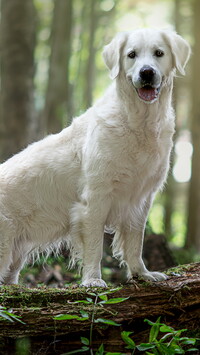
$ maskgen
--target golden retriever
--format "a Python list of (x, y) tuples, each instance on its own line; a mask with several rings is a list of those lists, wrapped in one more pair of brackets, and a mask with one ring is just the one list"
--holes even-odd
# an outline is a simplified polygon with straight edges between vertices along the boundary
[(101, 279), (101, 265), (104, 231), (109, 230), (115, 232), (113, 243), (113, 254), (126, 264), (128, 272), (128, 279), (135, 275), (151, 281), (164, 280), (167, 276), (158, 272), (149, 272), (142, 261), (143, 237), (147, 216), (156, 192), (162, 188), (167, 176), (174, 131), (174, 114), (171, 102), (172, 98), (173, 79), (177, 69), (182, 75), (190, 54), (190, 48), (186, 41), (174, 32), (152, 29), (140, 29), (135, 31), (119, 33), (104, 49), (103, 57), (113, 82), (100, 100), (79, 117), (74, 119), (71, 125), (57, 134), (50, 135), (38, 142), (32, 144), (0, 166), (0, 283), (17, 283), (20, 271), (30, 252), (55, 249), (58, 253), (61, 244), (65, 243), (71, 252), (71, 263), (82, 260), (82, 285), (106, 287), (106, 283)]

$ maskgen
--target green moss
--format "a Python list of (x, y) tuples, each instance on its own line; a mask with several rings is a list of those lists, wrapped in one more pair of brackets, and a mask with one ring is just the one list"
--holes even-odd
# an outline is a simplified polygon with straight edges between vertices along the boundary
[(186, 272), (185, 271), (191, 270), (190, 269), (193, 264), (187, 264), (183, 265), (179, 265), (175, 267), (168, 269), (165, 273), (170, 276), (176, 275), (176, 273), (178, 277), (178, 275), (182, 275)]
[(13, 307), (22, 308), (31, 306), (32, 307), (47, 307), (53, 303), (57, 303), (65, 305), (69, 301), (74, 302), (72, 301), (83, 300), (87, 298), (89, 292), (96, 293), (100, 293), (106, 290), (103, 288), (94, 288), (76, 287), (76, 288), (72, 285), (64, 289), (54, 288), (50, 288), (43, 286), (36, 288), (27, 288), (23, 286), (19, 285), (13, 285), (9, 286), (2, 286), (0, 289), (0, 304), (1, 304), (7, 307)]

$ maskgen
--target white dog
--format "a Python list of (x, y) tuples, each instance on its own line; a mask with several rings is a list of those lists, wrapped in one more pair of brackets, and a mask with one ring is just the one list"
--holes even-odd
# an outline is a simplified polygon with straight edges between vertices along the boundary
[(119, 33), (104, 49), (103, 56), (106, 64), (110, 71), (110, 76), (114, 81), (103, 97), (92, 107), (79, 117), (74, 119), (71, 125), (57, 134), (48, 136), (42, 140), (33, 144), (1, 165), (0, 172), (0, 283), (17, 283), (20, 271), (30, 252), (48, 250), (52, 247), (58, 249), (62, 242), (66, 242), (71, 251), (71, 259), (73, 264), (78, 260), (82, 259), (82, 285), (107, 287), (101, 276), (101, 265), (104, 232), (105, 228), (115, 231), (113, 243), (113, 254), (127, 265), (128, 278), (137, 275), (151, 281), (164, 280), (167, 276), (158, 272), (149, 272), (142, 261), (143, 235), (148, 212), (157, 191), (162, 188), (167, 176), (174, 129), (174, 113), (171, 105), (173, 80), (177, 69), (182, 75), (190, 54), (190, 49), (185, 40), (175, 33), (162, 30), (141, 29), (131, 32)]

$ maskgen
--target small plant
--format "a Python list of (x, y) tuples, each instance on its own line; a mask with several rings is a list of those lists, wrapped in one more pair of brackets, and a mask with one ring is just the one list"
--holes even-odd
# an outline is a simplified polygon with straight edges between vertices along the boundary
[[(198, 349), (192, 347), (187, 349), (184, 347), (189, 346), (194, 346), (197, 339), (194, 338), (184, 337), (180, 335), (188, 329), (183, 329), (177, 331), (173, 328), (163, 323), (160, 323), (160, 316), (155, 323), (147, 319), (143, 320), (148, 323), (151, 327), (149, 335), (149, 341), (146, 343), (142, 343), (136, 346), (135, 342), (130, 338), (131, 332), (122, 332), (121, 334), (123, 341), (127, 344), (126, 349), (131, 349), (133, 350), (132, 354), (134, 354), (135, 349), (144, 353), (147, 355), (166, 355), (185, 354), (186, 352), (190, 352), (198, 350)], [(160, 332), (161, 334), (166, 333), (162, 336), (160, 336)]]
[[(197, 339), (195, 338), (183, 337), (182, 335), (187, 329), (176, 330), (173, 328), (163, 323), (160, 323), (160, 316), (155, 323), (147, 319), (143, 320), (151, 326), (148, 342), (137, 345), (131, 337), (134, 332), (124, 331), (121, 332), (121, 337), (125, 345), (125, 349), (129, 350), (128, 354), (134, 355), (135, 351), (148, 355), (167, 355), (184, 354), (187, 352), (197, 351), (198, 349), (194, 348)], [(94, 354), (92, 343), (93, 341), (93, 328), (95, 323), (101, 323), (105, 325), (120, 326), (120, 324), (108, 319), (100, 318), (96, 318), (96, 314), (97, 306), (103, 306), (106, 304), (114, 304), (126, 301), (129, 298), (112, 298), (108, 299), (108, 295), (120, 289), (118, 288), (97, 294), (93, 292), (87, 294), (94, 297), (93, 299), (89, 297), (84, 300), (70, 302), (74, 304), (81, 303), (89, 305), (93, 305), (93, 311), (92, 309), (91, 320), (89, 314), (83, 310), (79, 311), (80, 315), (61, 314), (54, 317), (55, 320), (68, 320), (75, 319), (81, 321), (90, 320), (91, 322), (90, 327), (89, 338), (81, 337), (80, 340), (82, 344), (82, 348), (63, 354), (64, 355), (70, 355), (80, 353), (90, 353), (90, 355), (125, 355), (128, 353), (114, 352), (105, 352), (103, 343)]]
[[(150, 355), (158, 355), (162, 354), (165, 355), (184, 354), (187, 352), (197, 351), (198, 349), (191, 347), (186, 350), (186, 346), (194, 346), (197, 339), (193, 338), (186, 337), (182, 337), (183, 332), (187, 331), (187, 329), (176, 330), (173, 328), (163, 323), (160, 323), (160, 316), (155, 323), (147, 319), (143, 320), (151, 326), (149, 337), (149, 343), (143, 343), (135, 347), (140, 351), (145, 351), (145, 354)], [(164, 333), (164, 336), (159, 336)]]
[[(116, 288), (98, 294), (93, 292), (88, 293), (89, 296), (93, 296), (95, 298), (86, 298), (86, 300), (79, 300), (71, 303), (75, 304), (77, 303), (81, 303), (89, 305), (93, 305), (93, 308), (91, 316), (91, 322), (90, 329), (89, 338), (81, 337), (81, 343), (84, 345), (80, 349), (63, 354), (64, 355), (69, 355), (78, 353), (83, 352), (90, 352), (91, 355), (93, 355), (94, 353), (92, 346), (93, 336), (93, 328), (95, 323), (101, 323), (105, 325), (119, 326), (122, 325), (111, 320), (102, 318), (96, 318), (96, 312), (97, 306), (102, 306), (102, 307), (106, 304), (114, 304), (126, 301), (129, 298), (114, 298), (108, 299), (108, 295), (114, 293), (122, 288)], [(89, 319), (89, 315), (87, 312), (80, 310), (80, 316), (67, 314), (63, 315), (63, 314), (58, 315), (53, 318), (56, 320), (67, 320), (74, 319), (84, 321)], [(95, 354), (100, 355), (105, 354), (103, 343), (99, 348)], [(112, 354), (117, 354), (116, 352)]]
[(17, 321), (23, 324), (25, 324), (22, 320), (18, 319), (21, 317), (19, 316), (18, 316), (12, 313), (12, 310), (8, 310), (4, 307), (0, 305), (0, 321), (3, 320), (7, 320), (11, 322)]

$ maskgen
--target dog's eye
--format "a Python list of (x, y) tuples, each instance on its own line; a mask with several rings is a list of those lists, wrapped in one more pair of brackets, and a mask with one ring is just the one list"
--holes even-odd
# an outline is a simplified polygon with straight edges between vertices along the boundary
[(132, 59), (136, 57), (136, 52), (134, 51), (130, 51), (132, 52), (128, 53), (128, 57)]
[(156, 57), (160, 57), (164, 56), (164, 52), (161, 50), (156, 50), (154, 54)]

